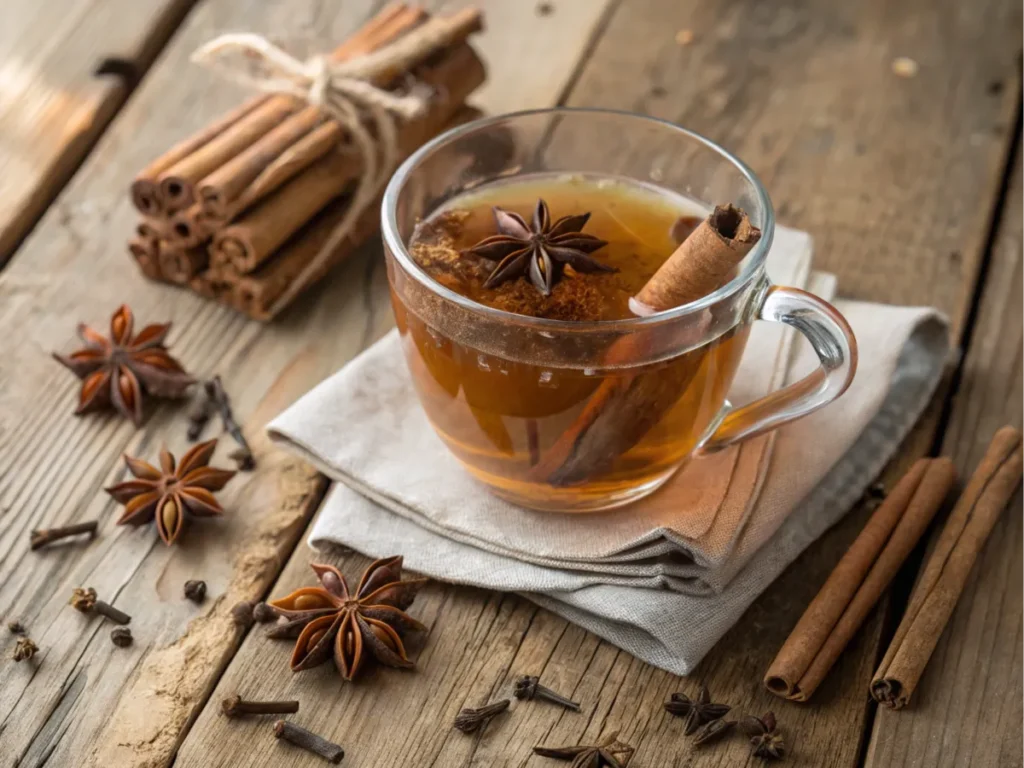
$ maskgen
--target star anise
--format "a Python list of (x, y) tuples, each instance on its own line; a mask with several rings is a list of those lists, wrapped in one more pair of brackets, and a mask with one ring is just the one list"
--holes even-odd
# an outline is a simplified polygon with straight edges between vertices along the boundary
[(401, 580), (403, 557), (395, 556), (374, 561), (365, 571), (354, 593), (350, 591), (345, 577), (334, 566), (311, 564), (322, 587), (303, 587), (284, 598), (268, 603), (287, 621), (272, 628), (267, 635), (276, 638), (298, 638), (290, 661), (293, 672), (308, 669), (325, 662), (333, 654), (335, 665), (344, 679), (351, 680), (357, 675), (369, 655), (381, 663), (392, 667), (411, 668), (415, 665), (408, 658), (401, 636), (407, 631), (427, 629), (403, 611), (411, 605), (426, 579)]
[(112, 315), (109, 339), (85, 324), (78, 324), (78, 335), (85, 343), (85, 347), (67, 356), (53, 352), (53, 357), (71, 370), (82, 382), (76, 414), (112, 406), (137, 425), (143, 420), (143, 397), (181, 398), (194, 380), (169, 353), (164, 343), (171, 323), (149, 325), (133, 336), (134, 315), (127, 305), (123, 305)]
[(596, 745), (589, 745), (569, 746), (557, 748), (537, 747), (532, 748), (535, 754), (571, 762), (570, 768), (626, 768), (634, 752), (633, 747), (617, 740), (618, 732), (613, 732)]
[(745, 717), (741, 722), (741, 726), (750, 738), (753, 756), (768, 760), (781, 760), (785, 755), (785, 745), (782, 737), (777, 728), (777, 723), (774, 713), (770, 711), (760, 718), (752, 716)]
[(124, 458), (130, 472), (136, 479), (123, 482), (105, 489), (118, 502), (126, 506), (118, 524), (143, 525), (155, 519), (158, 532), (162, 540), (169, 545), (173, 543), (183, 529), (186, 516), (205, 517), (221, 515), (224, 510), (211, 492), (222, 489), (236, 472), (207, 466), (218, 442), (214, 439), (194, 446), (176, 463), (174, 456), (164, 447), (160, 452), (160, 470), (143, 460), (125, 455)]
[(618, 271), (587, 255), (607, 245), (606, 241), (582, 232), (590, 213), (562, 217), (552, 224), (549, 210), (545, 201), (538, 199), (530, 227), (519, 214), (494, 206), (493, 210), (499, 234), (487, 237), (465, 252), (499, 262), (483, 285), (488, 288), (525, 275), (542, 294), (549, 295), (555, 282), (560, 278), (566, 264), (583, 273)]
[(731, 710), (728, 705), (712, 703), (708, 687), (701, 685), (697, 698), (692, 700), (684, 694), (678, 693), (671, 694), (670, 701), (664, 704), (665, 710), (676, 716), (685, 718), (684, 731), (685, 735), (691, 735), (703, 724), (721, 718)]

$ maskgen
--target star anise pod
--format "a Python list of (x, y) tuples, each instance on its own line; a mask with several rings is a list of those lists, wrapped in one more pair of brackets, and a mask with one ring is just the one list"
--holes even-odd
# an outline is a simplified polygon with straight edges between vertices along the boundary
[(752, 755), (767, 760), (781, 760), (785, 755), (785, 747), (783, 739), (777, 728), (777, 723), (774, 713), (769, 711), (762, 717), (747, 716), (741, 722), (741, 726), (750, 738), (752, 749)]
[(691, 735), (703, 724), (721, 718), (731, 710), (728, 705), (712, 703), (708, 687), (701, 685), (697, 698), (692, 700), (684, 694), (678, 693), (671, 694), (670, 701), (664, 704), (665, 710), (674, 715), (685, 718), (684, 731), (685, 735)]
[(276, 638), (298, 638), (290, 661), (293, 672), (308, 669), (325, 662), (333, 654), (335, 665), (344, 679), (351, 680), (356, 676), (369, 655), (387, 666), (409, 668), (415, 665), (408, 659), (401, 635), (408, 631), (427, 629), (403, 611), (411, 605), (426, 579), (401, 580), (403, 557), (396, 556), (374, 561), (365, 571), (354, 593), (350, 591), (345, 577), (334, 566), (311, 564), (322, 587), (304, 587), (283, 598), (268, 603), (287, 621), (272, 628), (267, 634)]
[(590, 213), (562, 217), (552, 224), (549, 210), (545, 201), (538, 199), (530, 227), (519, 214), (494, 206), (493, 210), (499, 234), (489, 236), (465, 252), (493, 261), (499, 262), (483, 285), (488, 288), (525, 275), (543, 295), (550, 295), (553, 285), (561, 277), (565, 264), (582, 273), (618, 271), (587, 255), (607, 245), (606, 241), (582, 232)]
[(236, 473), (232, 471), (207, 466), (214, 452), (217, 443), (216, 439), (193, 446), (178, 463), (166, 447), (160, 450), (160, 470), (143, 460), (125, 455), (124, 458), (130, 472), (136, 479), (123, 482), (105, 489), (118, 502), (126, 506), (118, 524), (143, 525), (155, 519), (158, 532), (162, 540), (170, 546), (183, 530), (186, 516), (205, 517), (221, 515), (224, 510), (211, 492), (221, 489)]
[(538, 747), (532, 748), (535, 754), (571, 762), (570, 768), (626, 768), (634, 752), (633, 747), (617, 740), (618, 732), (613, 732), (596, 745), (589, 745), (569, 746), (556, 748)]
[(67, 356), (53, 352), (53, 357), (71, 370), (82, 382), (76, 414), (112, 406), (138, 426), (142, 421), (144, 395), (165, 398), (181, 398), (194, 380), (169, 353), (164, 343), (171, 323), (148, 325), (133, 337), (134, 315), (127, 305), (123, 305), (112, 315), (109, 339), (85, 324), (78, 324), (78, 335), (85, 343), (85, 347)]

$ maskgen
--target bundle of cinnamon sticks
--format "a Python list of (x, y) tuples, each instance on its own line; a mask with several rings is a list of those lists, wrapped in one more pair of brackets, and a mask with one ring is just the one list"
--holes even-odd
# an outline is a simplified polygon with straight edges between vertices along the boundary
[[(364, 207), (344, 241), (329, 254), (320, 253), (347, 211), (364, 163), (344, 128), (318, 109), (289, 94), (256, 96), (166, 152), (139, 173), (131, 187), (131, 201), (142, 216), (128, 249), (145, 276), (184, 286), (260, 320), (270, 320), (303, 289), (324, 275), (378, 229), (379, 203)], [(404, 159), (421, 144), (449, 126), (475, 118), (479, 113), (465, 105), (465, 99), (486, 79), (482, 62), (465, 40), (483, 27), (480, 11), (471, 7), (433, 20), (424, 9), (396, 2), (385, 8), (330, 54), (331, 61), (340, 62), (370, 54), (429, 22), (440, 29), (438, 48), (426, 51), (404, 71), (387, 72), (374, 87), (397, 91), (412, 82), (431, 90), (427, 107), (420, 116), (399, 122), (397, 139), (398, 159)], [(305, 266), (316, 259), (316, 274), (304, 276), (302, 286), (293, 285)]]

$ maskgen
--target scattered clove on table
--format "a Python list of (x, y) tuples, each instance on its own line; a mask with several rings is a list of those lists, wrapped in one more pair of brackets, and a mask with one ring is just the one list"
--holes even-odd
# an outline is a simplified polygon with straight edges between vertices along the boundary
[(344, 756), (344, 750), (340, 745), (333, 743), (302, 727), (283, 720), (279, 720), (274, 723), (274, 733), (276, 738), (284, 740), (294, 745), (319, 756), (334, 764), (340, 763)]
[(129, 615), (105, 602), (97, 599), (97, 594), (94, 588), (79, 588), (74, 589), (69, 604), (80, 612), (87, 614), (92, 613), (97, 613), (119, 624), (126, 625), (132, 620)]
[(511, 700), (504, 699), (478, 708), (464, 708), (459, 712), (454, 721), (454, 727), (464, 733), (472, 733), (484, 726), (495, 716), (508, 710)]

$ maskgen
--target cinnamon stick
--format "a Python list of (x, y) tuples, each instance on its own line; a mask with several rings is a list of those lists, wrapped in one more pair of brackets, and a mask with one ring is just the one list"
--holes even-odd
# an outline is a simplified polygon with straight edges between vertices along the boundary
[[(318, 254), (345, 213), (349, 201), (343, 197), (330, 204), (309, 222), (263, 265), (252, 273), (242, 276), (228, 276), (226, 280), (233, 283), (233, 304), (235, 308), (253, 318), (263, 321), (270, 320), (283, 307), (275, 305), (305, 266)], [(378, 204), (367, 208), (357, 221), (345, 243), (339, 246), (334, 254), (324, 261), (317, 277), (329, 271), (376, 231), (379, 225)], [(443, 129), (475, 120), (481, 116), (480, 110), (465, 105)], [(430, 136), (423, 135), (409, 136), (401, 142), (400, 149), (403, 155), (410, 153), (414, 147)]]
[(836, 566), (787, 639), (767, 671), (764, 682), (769, 691), (792, 701), (805, 702), (810, 698), (917, 543), (954, 485), (956, 468), (948, 458), (918, 460), (874, 513), (860, 534)]
[[(191, 205), (196, 199), (195, 185), (225, 163), (239, 154), (275, 127), (290, 114), (298, 111), (303, 105), (295, 98), (285, 95), (275, 95), (267, 97), (261, 97), (251, 110), (245, 111), (232, 122), (223, 119), (217, 123), (226, 123), (220, 131), (203, 131), (206, 141), (188, 141), (189, 151), (175, 156), (174, 162), (164, 164), (156, 174), (163, 213), (171, 213)], [(397, 24), (400, 28), (410, 16), (414, 16), (419, 12), (401, 3), (393, 3), (370, 20), (332, 53), (331, 58), (338, 60), (349, 55), (346, 51), (358, 50), (366, 38), (376, 39), (380, 34), (393, 35), (385, 30)]]
[(206, 249), (200, 246), (186, 247), (165, 243), (160, 246), (158, 261), (161, 273), (166, 280), (183, 285), (188, 284), (191, 279), (207, 268), (208, 260), (208, 254)]
[[(578, 484), (607, 469), (615, 459), (633, 447), (675, 404), (699, 369), (704, 356), (698, 348), (658, 369), (605, 379), (588, 401), (580, 415), (543, 455), (532, 471), (534, 476), (557, 487)], [(761, 233), (742, 210), (727, 204), (717, 207), (680, 245), (630, 303), (635, 313), (646, 314), (663, 311), (697, 300), (719, 288), (759, 240)], [(606, 356), (608, 366), (622, 367), (643, 357), (642, 343), (632, 336), (625, 336), (613, 345)]]
[(870, 692), (875, 700), (893, 709), (900, 709), (908, 703), (962, 592), (977, 556), (1021, 481), (1024, 462), (1021, 432), (1011, 427), (1003, 427), (994, 436), (986, 452), (952, 511), (913, 590), (906, 610), (894, 637), (871, 683)]
[(159, 175), (159, 189), (165, 213), (172, 213), (190, 206), (195, 200), (194, 185), (209, 174), (250, 145), (301, 107), (298, 99), (287, 95), (275, 95), (261, 102), (257, 107), (192, 153), (187, 155)]
[(129, 240), (128, 247), (130, 253), (145, 276), (154, 280), (162, 280), (162, 275), (158, 261), (158, 245), (140, 237), (136, 237)]
[[(232, 217), (311, 165), (340, 141), (344, 132), (333, 120), (325, 124), (326, 117), (318, 108), (309, 106), (291, 116), (201, 181), (198, 190), (199, 200), (210, 215), (222, 218)], [(331, 58), (337, 61), (367, 54), (392, 41), (423, 21), (427, 14), (422, 8), (397, 5), (388, 9), (382, 18), (377, 16), (334, 51)], [(309, 133), (322, 124), (320, 137), (329, 137), (327, 141), (295, 147)], [(283, 162), (279, 159), (286, 153), (290, 156)], [(269, 171), (269, 177), (261, 179)]]
[(268, 97), (261, 95), (247, 101), (196, 133), (177, 144), (147, 166), (137, 175), (130, 188), (130, 195), (133, 203), (138, 211), (145, 216), (158, 217), (166, 213), (165, 203), (160, 193), (159, 176), (189, 155), (195, 152), (228, 129), (265, 102)]
[[(234, 222), (216, 233), (211, 246), (211, 262), (218, 268), (231, 268), (242, 274), (249, 273), (272, 257), (280, 247), (320, 210), (351, 187), (362, 171), (362, 161), (355, 152), (333, 152), (323, 158)], [(485, 75), (482, 63), (470, 47), (463, 42), (435, 62), (422, 67), (415, 72), (416, 79), (433, 87), (440, 95), (432, 99), (425, 116), (402, 123), (399, 130), (400, 149), (405, 154), (447, 123), (459, 109), (467, 96), (483, 82)]]

